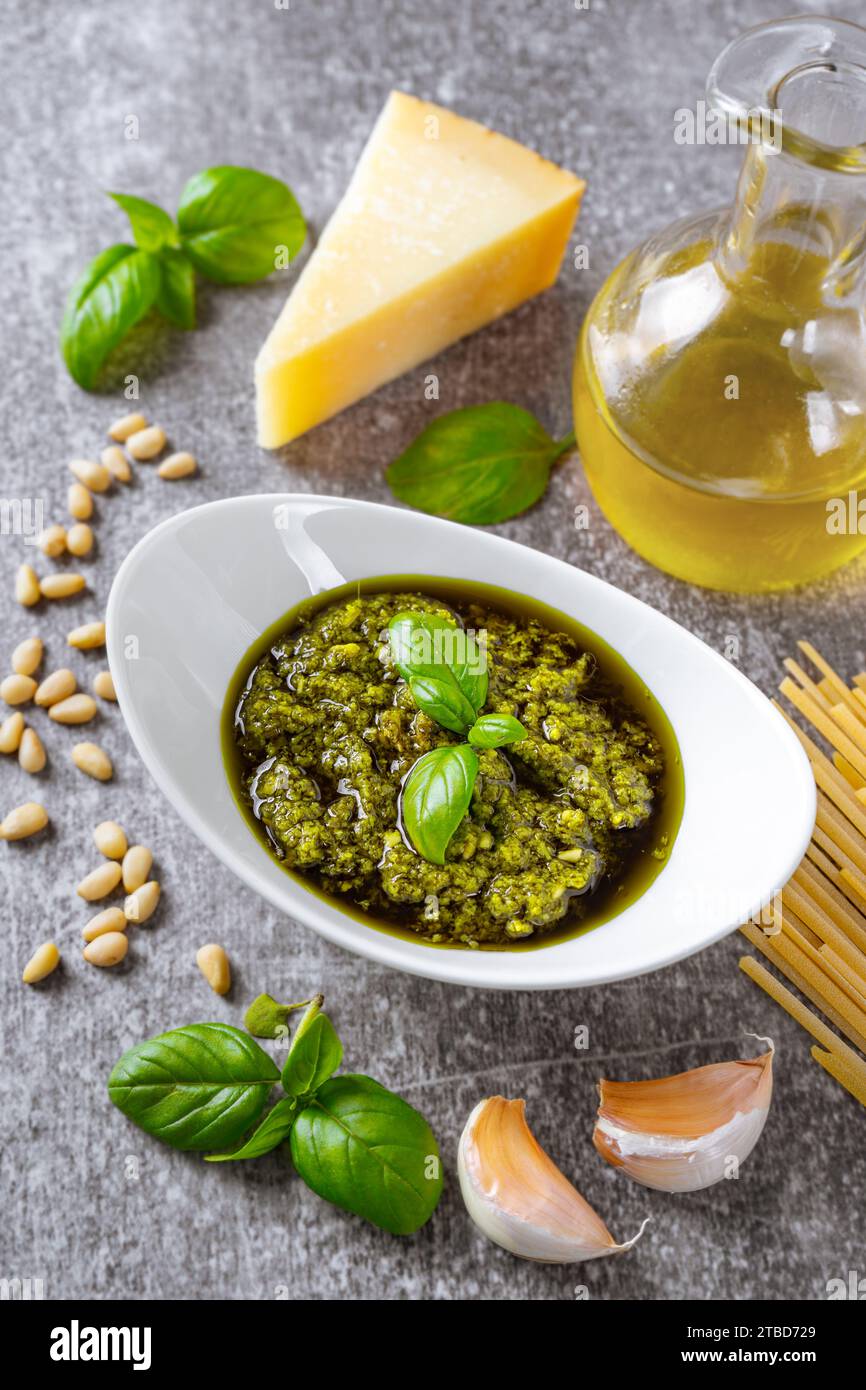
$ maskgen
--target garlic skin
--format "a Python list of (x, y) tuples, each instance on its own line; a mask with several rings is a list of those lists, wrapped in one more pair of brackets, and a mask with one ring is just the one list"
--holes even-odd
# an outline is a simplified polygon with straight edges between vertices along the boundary
[(525, 1121), (525, 1102), (496, 1096), (480, 1101), (470, 1115), (458, 1145), (458, 1168), (461, 1191), (471, 1219), (490, 1240), (520, 1258), (547, 1263), (575, 1263), (629, 1250), (643, 1232), (646, 1221), (633, 1239), (619, 1246), (597, 1214), (543, 1151)]
[(666, 1192), (700, 1191), (730, 1176), (730, 1159), (736, 1157), (738, 1168), (751, 1152), (762, 1133), (772, 1097), (772, 1062), (774, 1051), (771, 1043), (769, 1051), (756, 1059), (713, 1064), (665, 1078), (640, 1082), (599, 1081), (600, 1104), (592, 1141), (602, 1157), (641, 1185)]

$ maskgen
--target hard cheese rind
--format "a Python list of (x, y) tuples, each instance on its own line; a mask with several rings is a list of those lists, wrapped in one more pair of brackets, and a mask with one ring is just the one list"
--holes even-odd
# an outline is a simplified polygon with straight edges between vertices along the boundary
[(585, 184), (516, 142), (432, 104), (395, 91), (389, 98), (365, 148), (347, 192), (332, 217), (256, 361), (258, 437), (263, 447), (277, 448), (551, 285), (556, 277)]

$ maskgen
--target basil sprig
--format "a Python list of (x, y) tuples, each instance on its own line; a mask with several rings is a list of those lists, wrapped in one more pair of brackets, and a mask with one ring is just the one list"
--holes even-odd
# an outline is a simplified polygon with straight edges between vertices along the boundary
[(489, 691), (485, 652), (475, 635), (437, 614), (411, 611), (396, 614), (389, 623), (388, 634), (392, 658), (419, 708), (443, 727), (467, 738), (467, 742), (436, 747), (416, 760), (403, 782), (400, 804), (402, 824), (416, 850), (431, 863), (443, 866), (448, 845), (470, 806), (479, 766), (475, 748), (496, 748), (522, 740), (528, 735), (518, 720), (509, 714), (479, 714)]
[(531, 413), (511, 403), (496, 402), (449, 411), (431, 423), (388, 468), (385, 477), (396, 498), (419, 510), (466, 524), (486, 525), (503, 522), (531, 508), (545, 493), (553, 464), (575, 445), (574, 433), (555, 441)]
[(195, 328), (195, 271), (220, 284), (244, 284), (260, 279), (294, 258), (307, 236), (303, 217), (292, 191), (279, 180), (255, 170), (234, 166), (220, 166), (202, 171), (189, 180), (182, 192), (176, 222), (160, 206), (132, 194), (109, 194), (126, 213), (136, 245), (117, 244), (100, 253), (75, 282), (69, 294), (60, 332), (61, 351), (71, 376), (85, 389), (93, 388), (106, 357), (153, 307), (178, 328)]
[[(334, 1073), (342, 1062), (343, 1047), (329, 1019), (321, 1011), (322, 995), (312, 998), (293, 1038), (282, 1072), (250, 1035), (224, 1023), (202, 1023), (176, 1029), (129, 1049), (114, 1067), (108, 1082), (109, 1097), (139, 1128), (180, 1150), (226, 1149), (205, 1155), (209, 1163), (259, 1158), (289, 1141), (293, 1163), (302, 1179), (319, 1196), (393, 1234), (412, 1234), (428, 1220), (442, 1195), (442, 1175), (438, 1144), (425, 1119), (405, 1101), (367, 1076)], [(279, 1036), (290, 1012), (302, 1006), (281, 1004), (264, 994), (253, 1003), (247, 1015), (270, 1036)], [(286, 1093), (261, 1117), (276, 1080), (281, 1080)]]

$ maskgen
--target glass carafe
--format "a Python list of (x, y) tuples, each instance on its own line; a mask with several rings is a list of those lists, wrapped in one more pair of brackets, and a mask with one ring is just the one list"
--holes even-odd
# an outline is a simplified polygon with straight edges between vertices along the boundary
[(851, 23), (809, 16), (763, 24), (737, 38), (720, 56), (708, 78), (708, 106), (746, 151), (734, 208), (680, 222), (641, 245), (617, 268), (595, 298), (582, 330), (575, 367), (576, 432), (585, 469), (598, 504), (630, 545), (653, 564), (687, 581), (725, 590), (758, 591), (804, 583), (845, 563), (866, 547), (866, 32)]

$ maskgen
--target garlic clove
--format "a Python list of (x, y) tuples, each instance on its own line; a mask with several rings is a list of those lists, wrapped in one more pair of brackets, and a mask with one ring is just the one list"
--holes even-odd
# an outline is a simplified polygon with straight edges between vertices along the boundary
[(643, 1232), (646, 1221), (633, 1239), (621, 1245), (617, 1244), (598, 1215), (544, 1152), (526, 1124), (524, 1100), (508, 1100), (498, 1096), (482, 1100), (472, 1111), (458, 1145), (458, 1167), (461, 1190), (470, 1217), (490, 1240), (521, 1258), (548, 1263), (572, 1263), (614, 1254), (631, 1248)]
[(772, 1093), (772, 1062), (774, 1050), (771, 1042), (769, 1051), (755, 1059), (714, 1064), (656, 1080), (633, 1082), (599, 1081), (600, 1106), (592, 1141), (603, 1158), (642, 1185), (667, 1192), (697, 1191), (735, 1175), (759, 1139), (768, 1114)]

